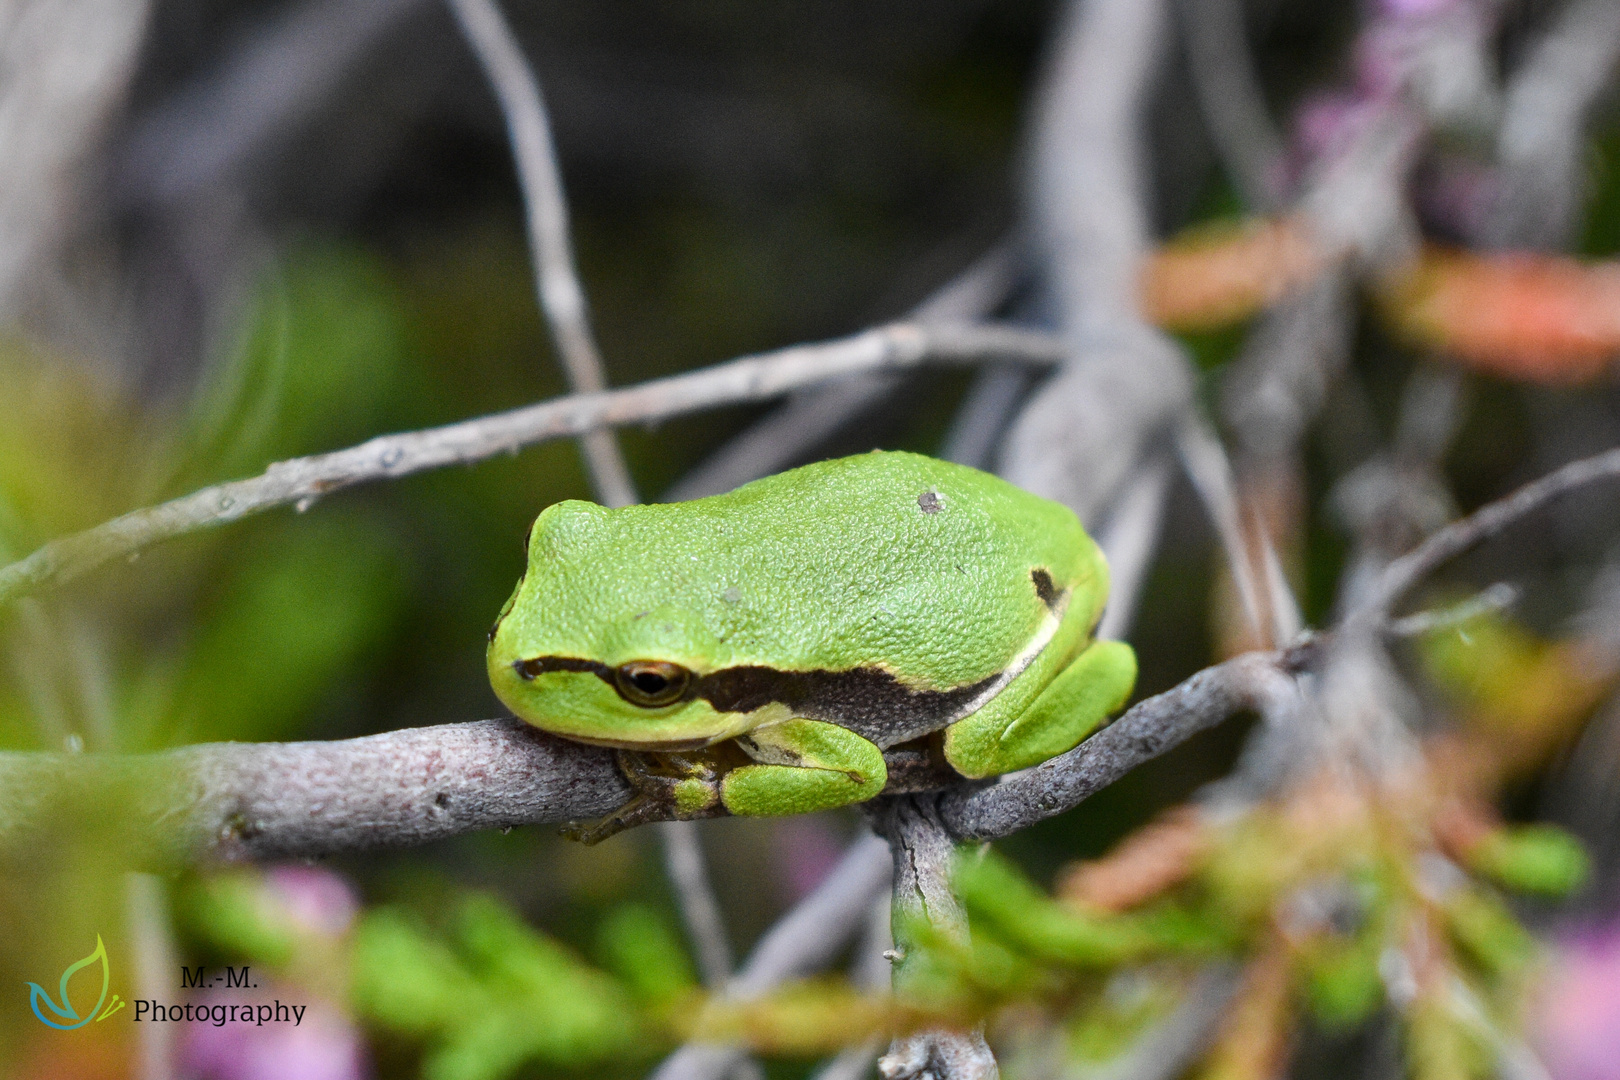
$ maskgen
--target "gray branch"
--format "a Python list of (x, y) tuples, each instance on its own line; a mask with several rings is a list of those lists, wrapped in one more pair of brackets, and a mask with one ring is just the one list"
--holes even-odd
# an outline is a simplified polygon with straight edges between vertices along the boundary
[(680, 902), (679, 907), (695, 952), (704, 985), (712, 989), (722, 987), (732, 970), (732, 955), (718, 901), (709, 879), (697, 821), (676, 821), (658, 822), (666, 874)]
[(1282, 180), (1283, 140), (1271, 118), (1255, 72), (1244, 28), (1245, 5), (1239, 0), (1180, 0), (1178, 6), (1189, 67), (1200, 111), (1224, 169), (1245, 203), (1254, 211), (1275, 211)]
[(1050, 66), (1034, 110), (1029, 194), (1033, 252), (1045, 265), (1048, 284), (1071, 355), (1059, 372), (1037, 391), (1008, 432), (996, 469), (1016, 485), (1069, 505), (1088, 527), (1096, 527), (1151, 444), (1162, 440), (1192, 405), (1194, 380), (1188, 362), (1175, 345), (1141, 320), (1136, 293), (1137, 272), (1148, 244), (1141, 122), (1147, 94), (1161, 61), (1167, 21), (1162, 0), (1077, 0), (1065, 6), (1054, 40)]
[(1389, 563), (1379, 580), (1371, 587), (1365, 600), (1345, 619), (1346, 626), (1366, 626), (1384, 622), (1399, 601), (1438, 567), (1502, 532), (1505, 528), (1557, 499), (1590, 483), (1620, 478), (1620, 449), (1616, 449), (1571, 463), (1436, 531), (1415, 549)]
[[(722, 998), (734, 1002), (756, 999), (785, 982), (818, 971), (832, 961), (865, 924), (873, 899), (888, 887), (890, 876), (889, 845), (877, 837), (867, 835), (853, 844), (823, 882), (774, 925), (757, 944), (744, 965), (726, 985)], [(740, 1047), (711, 1043), (688, 1043), (666, 1059), (652, 1075), (653, 1080), (712, 1080), (725, 1075), (746, 1057), (746, 1051)]]
[[(937, 795), (915, 795), (880, 799), (868, 812), (877, 830), (889, 840), (894, 862), (893, 924), (895, 943), (893, 981), (895, 993), (903, 999), (918, 977), (910, 931), (920, 920), (960, 942), (967, 942), (968, 917), (951, 889), (950, 875), (956, 848), (953, 839), (941, 821), (936, 805)], [(963, 1031), (928, 1029), (895, 1039), (877, 1066), (884, 1080), (993, 1080), (998, 1074), (996, 1062), (981, 1030)]]
[(973, 364), (999, 360), (1049, 365), (1062, 359), (1061, 345), (1049, 335), (997, 326), (927, 327), (900, 322), (827, 343), (796, 346), (618, 390), (574, 395), (446, 426), (380, 437), (344, 450), (274, 463), (260, 476), (209, 487), (156, 506), (136, 510), (91, 529), (50, 542), (23, 559), (0, 569), (0, 605), (50, 585), (69, 581), (114, 559), (131, 556), (158, 542), (289, 504), (305, 509), (323, 496), (349, 486), (457, 464), (470, 464), (552, 439), (576, 436), (596, 428), (655, 421), (721, 405), (770, 399), (795, 388), (861, 372), (906, 370), (928, 364)]
[[(537, 78), (495, 0), (448, 0), (457, 20), (493, 87), (507, 124), (524, 201), (538, 297), (572, 390), (591, 393), (607, 387), (599, 350), (590, 326), (585, 295), (577, 274), (562, 179), (548, 117)], [(622, 506), (639, 502), (624, 460), (612, 431), (601, 429), (583, 433), (580, 441), (596, 492), (607, 505)]]
[[(148, 755), (21, 753), (0, 755), (0, 844), (26, 843), (59, 814), (94, 802), (95, 792), (119, 792), (119, 827), (128, 831), (134, 859), (165, 865), (217, 860), (267, 860), (419, 844), (484, 829), (575, 821), (606, 815), (632, 796), (608, 750), (567, 741), (509, 718), (413, 729), (333, 742), (204, 744)], [(1204, 671), (1172, 690), (1141, 703), (1112, 725), (1063, 756), (990, 786), (962, 782), (944, 791), (940, 818), (959, 838), (999, 837), (1069, 808), (1127, 771), (1241, 709), (1254, 708), (1292, 690), (1290, 671), (1306, 661), (1305, 651), (1288, 654), (1249, 654)], [(785, 970), (773, 960), (765, 971)], [(733, 980), (733, 990), (754, 985)]]
[(1032, 768), (984, 786), (959, 786), (943, 794), (938, 811), (945, 826), (960, 840), (990, 840), (1006, 836), (1072, 808), (1138, 766), (1239, 712), (1274, 709), (1298, 693), (1294, 676), (1310, 659), (1315, 647), (1308, 644), (1283, 653), (1249, 653), (1201, 671), (1173, 689), (1139, 703), (1120, 718), (1072, 750)]
[[(537, 78), (495, 0), (448, 0), (459, 23), (492, 85), (506, 120), (523, 194), (537, 295), (573, 392), (605, 391), (608, 383), (589, 319), (585, 294), (576, 269), (563, 183), (549, 119)], [(707, 985), (717, 988), (731, 972), (731, 956), (720, 908), (707, 874), (696, 822), (670, 821), (659, 824), (666, 869)], [(597, 499), (609, 506), (628, 506), (640, 501), (614, 431), (605, 428), (584, 432), (579, 441)]]
[(150, 755), (0, 754), (0, 840), (11, 846), (41, 835), (56, 816), (95, 806), (117, 807), (115, 824), (128, 838), (132, 860), (163, 866), (213, 860), (234, 861), (321, 856), (346, 851), (414, 845), (485, 829), (567, 821), (605, 815), (632, 795), (608, 751), (551, 736), (516, 720), (492, 720), (395, 731), (346, 741), (202, 744)]
[(1620, 49), (1620, 5), (1611, 0), (1572, 0), (1530, 52), (1507, 88), (1497, 145), (1500, 191), (1481, 230), (1484, 243), (1500, 247), (1565, 248), (1580, 216), (1586, 165), (1585, 120), (1593, 104), (1611, 80)]

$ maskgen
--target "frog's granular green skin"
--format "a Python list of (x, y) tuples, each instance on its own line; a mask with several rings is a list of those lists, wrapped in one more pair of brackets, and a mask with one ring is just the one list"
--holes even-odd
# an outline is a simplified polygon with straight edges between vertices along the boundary
[(494, 690), (518, 716), (547, 731), (580, 740), (644, 751), (691, 751), (733, 738), (752, 762), (724, 773), (720, 798), (733, 813), (788, 813), (867, 798), (882, 788), (881, 749), (944, 729), (947, 761), (968, 776), (1022, 767), (1069, 748), (1123, 701), (1135, 676), (1128, 647), (1089, 641), (1107, 595), (1107, 564), (1072, 512), (979, 471), (913, 454), (879, 452), (805, 466), (705, 500), (610, 509), (571, 500), (546, 509), (531, 532), (527, 571), (492, 632), (488, 660)]

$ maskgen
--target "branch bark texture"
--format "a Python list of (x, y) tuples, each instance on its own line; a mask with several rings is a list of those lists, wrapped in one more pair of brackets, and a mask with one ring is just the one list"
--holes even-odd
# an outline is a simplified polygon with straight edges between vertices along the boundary
[(0, 786), (5, 792), (0, 846), (15, 847), (45, 833), (54, 815), (102, 796), (116, 801), (120, 824), (138, 845), (133, 854), (140, 861), (169, 865), (215, 860), (234, 861), (316, 857), (348, 851), (414, 845), (485, 829), (558, 822), (604, 815), (628, 800), (632, 790), (617, 770), (610, 751), (557, 738), (515, 720), (492, 720), (403, 730), (356, 739), (324, 742), (203, 744), (151, 755), (11, 754), (0, 756)]
[(436, 428), (379, 437), (348, 449), (274, 463), (260, 476), (209, 487), (159, 505), (134, 511), (96, 527), (48, 543), (24, 559), (0, 569), (0, 605), (49, 585), (68, 581), (114, 559), (133, 555), (158, 542), (285, 505), (306, 508), (323, 496), (349, 486), (457, 464), (469, 464), (556, 438), (573, 437), (597, 428), (654, 421), (721, 405), (770, 399), (795, 388), (861, 372), (897, 371), (929, 364), (970, 364), (1002, 359), (1049, 365), (1061, 360), (1061, 344), (1046, 334), (997, 326), (928, 327), (899, 322), (824, 344), (796, 346), (614, 391), (578, 394)]

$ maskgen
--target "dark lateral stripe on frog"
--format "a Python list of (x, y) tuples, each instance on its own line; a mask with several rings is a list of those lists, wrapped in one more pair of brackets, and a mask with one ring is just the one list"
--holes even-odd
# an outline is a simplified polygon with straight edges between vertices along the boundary
[[(721, 670), (695, 679), (681, 700), (705, 699), (718, 713), (749, 713), (775, 702), (787, 706), (797, 717), (835, 722), (886, 747), (936, 730), (957, 717), (958, 712), (996, 680), (995, 674), (975, 683), (942, 691), (914, 690), (905, 686), (892, 673), (868, 666), (841, 671), (784, 671), (762, 666), (741, 666)], [(615, 670), (598, 662), (568, 657), (541, 657), (514, 664), (526, 679), (551, 671), (592, 673), (616, 689)]]

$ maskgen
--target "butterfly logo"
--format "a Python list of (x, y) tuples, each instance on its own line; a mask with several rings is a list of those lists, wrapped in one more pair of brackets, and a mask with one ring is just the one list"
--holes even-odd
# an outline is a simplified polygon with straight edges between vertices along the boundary
[[(29, 982), (31, 1007), (36, 1017), (49, 1027), (60, 1030), (72, 1030), (82, 1027), (94, 1019), (99, 1021), (123, 1008), (126, 1003), (117, 994), (113, 994), (111, 1003), (107, 1001), (110, 977), (107, 954), (102, 940), (98, 933), (94, 952), (64, 969), (59, 982), (60, 1004), (38, 983)], [(68, 989), (70, 980), (82, 970), (99, 963), (101, 973), (101, 989), (96, 1004), (82, 1016), (75, 1010), (69, 997)]]

